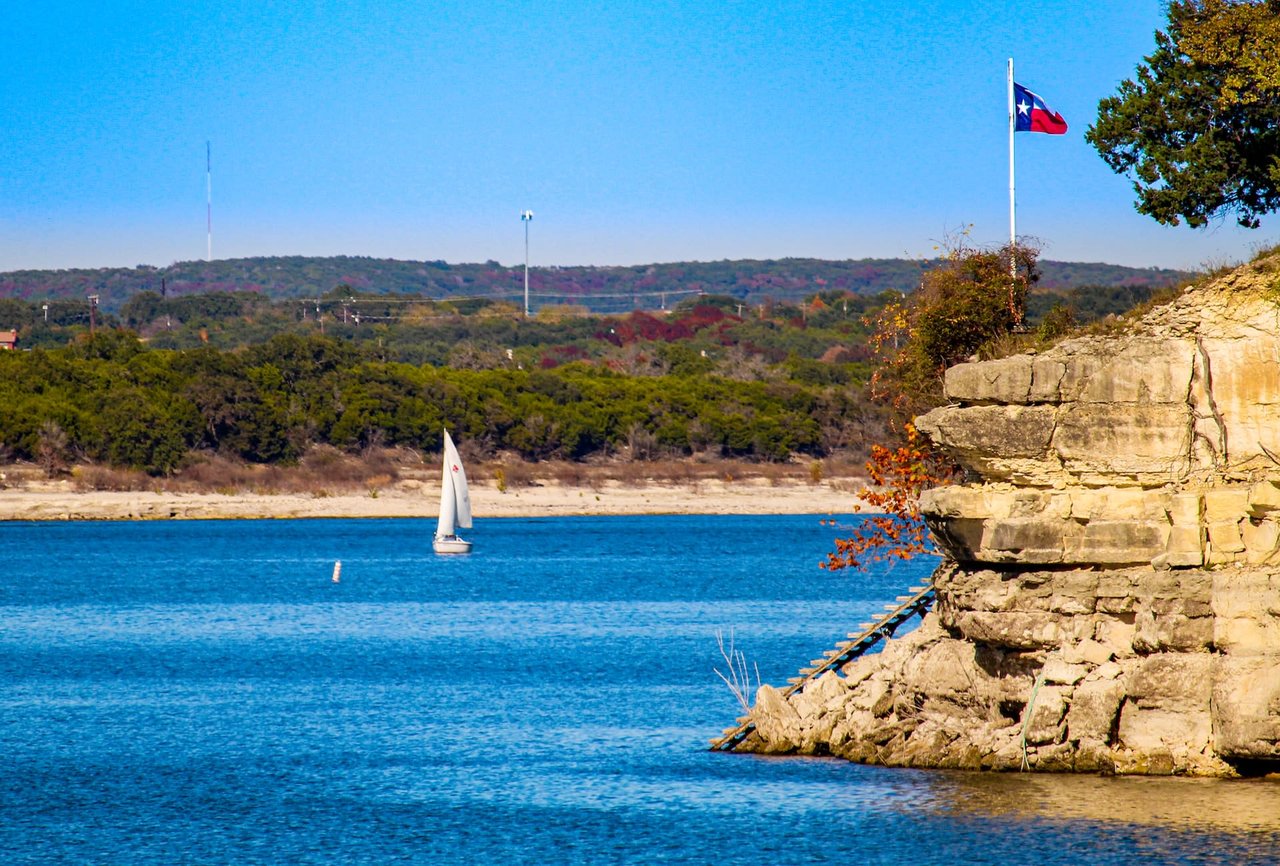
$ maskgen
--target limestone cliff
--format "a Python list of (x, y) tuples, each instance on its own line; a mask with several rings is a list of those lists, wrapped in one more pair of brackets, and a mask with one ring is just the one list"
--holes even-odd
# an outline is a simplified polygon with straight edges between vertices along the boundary
[(1126, 333), (1073, 339), (1042, 353), (958, 365), (945, 373), (948, 404), (918, 419), (916, 425), (970, 473), (969, 482), (925, 492), (922, 511), (949, 560), (936, 574), (937, 605), (918, 630), (786, 699), (766, 685), (752, 710), (757, 730), (743, 746), (761, 751), (824, 753), (891, 765), (1225, 775), (1280, 765), (1280, 259), (1269, 257), (1190, 291), (1139, 320)]

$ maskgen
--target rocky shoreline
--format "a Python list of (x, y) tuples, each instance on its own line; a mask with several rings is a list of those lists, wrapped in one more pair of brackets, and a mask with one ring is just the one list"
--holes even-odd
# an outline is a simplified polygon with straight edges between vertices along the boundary
[(740, 748), (765, 753), (827, 754), (887, 766), (1167, 775), (1234, 776), (1276, 759), (1280, 726), (1275, 704), (1278, 672), (1266, 639), (1280, 612), (1280, 572), (1234, 568), (1188, 575), (1144, 569), (1013, 572), (947, 567), (936, 573), (937, 606), (914, 632), (888, 643), (881, 653), (856, 659), (838, 674), (830, 673), (786, 703), (772, 687), (761, 688), (753, 713), (757, 731)]
[(1193, 290), (1142, 318), (1131, 333), (1074, 339), (1042, 353), (960, 365), (946, 372), (947, 405), (918, 419), (916, 425), (969, 472), (966, 483), (925, 492), (921, 508), (948, 561), (935, 575), (936, 605), (916, 631), (785, 698), (769, 686), (761, 688), (751, 715), (756, 731), (738, 748), (769, 753), (827, 754), (893, 766), (1226, 777), (1280, 772), (1280, 308), (1275, 295), (1280, 259), (1272, 256)]

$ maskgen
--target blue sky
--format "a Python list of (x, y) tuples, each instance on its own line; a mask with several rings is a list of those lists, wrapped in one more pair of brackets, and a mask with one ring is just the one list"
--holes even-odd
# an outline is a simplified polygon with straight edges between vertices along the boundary
[(1067, 136), (1017, 135), (1018, 231), (1041, 240), (1046, 258), (1185, 268), (1236, 261), (1277, 238), (1272, 220), (1250, 233), (1228, 222), (1202, 230), (1162, 227), (1133, 211), (1131, 184), (1110, 171), (1082, 137), (1098, 106), (1153, 48), (1153, 31), (1164, 22), (1160, 0), (933, 0), (642, 2), (441, 0), (353, 2), (43, 1), (8, 10), (0, 26), (6, 48), (0, 103), (6, 129), (0, 155), (0, 270), (169, 263), (206, 257), (206, 141), (212, 142), (213, 258), (297, 254), (522, 263), (524, 236), (519, 212), (531, 208), (530, 261), (536, 266), (802, 256), (839, 259), (930, 255), (938, 243), (967, 229), (974, 244), (999, 244), (1009, 235), (1005, 61), (1015, 57), (1018, 82), (1036, 91), (1071, 124)]

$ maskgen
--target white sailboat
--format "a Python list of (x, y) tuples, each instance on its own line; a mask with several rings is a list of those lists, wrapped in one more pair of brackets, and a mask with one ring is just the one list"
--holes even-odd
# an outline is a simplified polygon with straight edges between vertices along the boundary
[(444, 444), (441, 497), (438, 524), (433, 543), (434, 552), (441, 554), (469, 553), (473, 543), (457, 537), (457, 528), (470, 529), (472, 524), (468, 485), (459, 454), (446, 428), (443, 437)]

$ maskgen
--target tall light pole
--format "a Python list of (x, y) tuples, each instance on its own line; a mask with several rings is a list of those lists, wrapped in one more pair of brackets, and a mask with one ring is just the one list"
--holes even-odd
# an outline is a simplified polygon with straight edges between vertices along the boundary
[(524, 314), (527, 319), (529, 315), (529, 224), (532, 220), (534, 215), (531, 210), (523, 210), (521, 213), (521, 218), (525, 228), (525, 255), (524, 278)]

